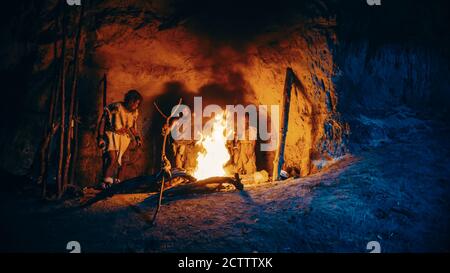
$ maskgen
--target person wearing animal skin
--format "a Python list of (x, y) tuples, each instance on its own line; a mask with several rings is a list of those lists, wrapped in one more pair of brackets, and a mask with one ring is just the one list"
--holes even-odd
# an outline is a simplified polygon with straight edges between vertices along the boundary
[(124, 97), (124, 101), (116, 102), (110, 104), (104, 108), (104, 112), (100, 121), (98, 128), (97, 142), (99, 147), (104, 150), (104, 162), (102, 188), (107, 188), (115, 183), (119, 183), (120, 181), (117, 177), (118, 168), (122, 165), (122, 157), (132, 140), (136, 141), (138, 147), (142, 146), (142, 141), (137, 129), (138, 110), (143, 100), (142, 95), (136, 90), (129, 90)]

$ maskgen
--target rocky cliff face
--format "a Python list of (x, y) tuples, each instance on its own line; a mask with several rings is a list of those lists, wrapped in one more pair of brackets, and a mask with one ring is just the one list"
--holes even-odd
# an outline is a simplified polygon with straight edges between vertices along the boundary
[[(139, 125), (143, 132), (145, 143), (143, 151), (125, 175), (129, 177), (154, 171), (158, 165), (161, 121), (152, 104), (155, 100), (169, 109), (181, 96), (188, 102), (195, 96), (203, 96), (204, 103), (272, 105), (281, 103), (286, 68), (291, 66), (306, 88), (306, 92), (293, 92), (286, 152), (286, 165), (299, 168), (304, 176), (319, 170), (313, 162), (333, 159), (345, 153), (342, 137), (345, 130), (339, 120), (336, 110), (337, 100), (333, 83), (334, 65), (329, 43), (335, 43), (333, 29), (335, 21), (318, 18), (299, 20), (288, 29), (278, 28), (236, 45), (233, 41), (219, 40), (202, 33), (196, 33), (189, 24), (177, 24), (161, 29), (163, 22), (155, 10), (139, 1), (125, 3), (100, 3), (87, 10), (83, 36), (82, 61), (79, 90), (82, 125), (80, 140), (80, 155), (77, 169), (80, 183), (91, 183), (97, 180), (101, 162), (99, 152), (95, 145), (95, 125), (101, 111), (102, 94), (98, 84), (104, 73), (108, 78), (107, 103), (121, 100), (128, 89), (138, 89), (145, 96)], [(14, 162), (3, 160), (3, 168), (14, 167), (16, 172), (25, 172), (30, 166), (40, 135), (34, 128), (23, 127), (13, 133), (13, 145), (4, 148), (4, 153), (21, 154)], [(38, 75), (45, 75), (51, 72), (54, 50), (54, 40), (49, 39), (34, 46), (38, 52), (31, 74), (35, 82)], [(51, 80), (46, 78), (39, 87), (27, 92), (29, 103), (44, 114), (48, 107), (48, 91)], [(41, 10), (48, 15), (35, 39), (39, 40), (46, 35), (51, 36), (51, 15), (46, 13), (57, 8), (50, 3)], [(271, 164), (272, 156), (268, 154), (261, 156), (258, 168), (263, 169)], [(25, 120), (38, 119), (30, 114)], [(69, 26), (68, 33), (73, 32), (73, 27)], [(69, 16), (75, 17), (68, 8)], [(27, 152), (23, 152), (23, 146), (27, 147)]]
[[(281, 103), (286, 68), (291, 67), (306, 88), (305, 93), (295, 90), (293, 94), (286, 148), (286, 167), (298, 167), (303, 176), (314, 173), (346, 153), (346, 144), (350, 128), (341, 117), (342, 112), (349, 121), (359, 114), (372, 108), (382, 111), (394, 105), (424, 103), (437, 93), (430, 92), (438, 87), (443, 93), (449, 81), (440, 82), (443, 64), (436, 55), (417, 50), (406, 51), (403, 47), (388, 46), (382, 48), (376, 56), (371, 56), (363, 42), (354, 46), (343, 44), (336, 32), (336, 18), (327, 15), (327, 8), (318, 1), (297, 7), (291, 12), (277, 10), (284, 18), (273, 17), (266, 6), (255, 10), (250, 15), (260, 14), (253, 19), (247, 17), (251, 8), (236, 12), (236, 17), (228, 14), (227, 28), (219, 27), (225, 24), (206, 9), (193, 13), (189, 5), (175, 8), (165, 1), (91, 1), (86, 8), (82, 35), (81, 60), (79, 80), (80, 116), (80, 146), (77, 167), (77, 181), (83, 185), (90, 185), (98, 181), (101, 165), (101, 155), (95, 144), (95, 128), (103, 105), (100, 81), (105, 73), (108, 79), (106, 104), (121, 99), (128, 89), (138, 89), (145, 97), (139, 122), (145, 141), (143, 149), (127, 156), (133, 161), (124, 174), (124, 178), (155, 172), (159, 164), (161, 118), (156, 113), (152, 103), (157, 100), (167, 112), (181, 97), (189, 104), (194, 96), (203, 96), (204, 103), (272, 105)], [(21, 110), (17, 119), (9, 124), (1, 136), (4, 144), (1, 150), (1, 167), (15, 173), (24, 174), (30, 169), (43, 133), (41, 129), (46, 121), (51, 86), (54, 81), (54, 43), (62, 38), (56, 34), (55, 16), (58, 12), (56, 0), (43, 3), (36, 2), (34, 7), (17, 7), (17, 13), (27, 12), (40, 17), (30, 31), (17, 38), (17, 31), (5, 31), (3, 36), (11, 41), (1, 49), (9, 58), (3, 59), (1, 69), (15, 76), (6, 80), (15, 94), (10, 97), (13, 101), (21, 101), (14, 107)], [(67, 33), (70, 38), (75, 36), (77, 11), (72, 7), (66, 7), (69, 23)], [(273, 154), (260, 154), (257, 169), (270, 169)], [(16, 29), (23, 30), (30, 18), (10, 19), (19, 24)], [(73, 47), (73, 39), (68, 40), (68, 53)], [(225, 11), (236, 10), (225, 4)], [(251, 22), (245, 25), (238, 24), (243, 21)], [(27, 79), (17, 84), (17, 79)]]
[[(389, 119), (394, 115), (407, 115), (414, 111), (418, 115), (448, 120), (449, 80), (447, 76), (450, 72), (444, 53), (438, 49), (393, 45), (386, 45), (371, 52), (368, 42), (349, 45), (342, 45), (343, 50), (339, 54), (339, 71), (336, 75), (335, 81), (339, 90), (340, 106), (340, 111), (351, 125), (352, 129), (351, 143), (365, 145), (370, 143), (375, 144), (389, 139), (389, 130), (377, 121)], [(398, 128), (412, 126), (405, 121), (394, 125)]]

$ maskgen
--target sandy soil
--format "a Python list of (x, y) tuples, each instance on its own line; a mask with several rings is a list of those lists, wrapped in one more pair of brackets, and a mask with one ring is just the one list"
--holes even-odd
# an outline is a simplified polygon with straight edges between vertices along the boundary
[(369, 241), (380, 241), (382, 252), (401, 252), (450, 251), (449, 226), (449, 180), (450, 166), (447, 161), (450, 153), (448, 141), (444, 136), (449, 132), (425, 126), (420, 129), (379, 146), (362, 150), (357, 155), (349, 156), (321, 173), (305, 178), (250, 187), (241, 192), (237, 191), (200, 194), (183, 194), (171, 196), (165, 199), (156, 226), (150, 224), (156, 202), (152, 193), (117, 194), (81, 209), (67, 208), (79, 204), (79, 200), (67, 201), (61, 204), (46, 204), (24, 192), (17, 194), (1, 193), (1, 251), (35, 252), (67, 252), (66, 245), (68, 241), (79, 241), (83, 252), (368, 252), (365, 247)]

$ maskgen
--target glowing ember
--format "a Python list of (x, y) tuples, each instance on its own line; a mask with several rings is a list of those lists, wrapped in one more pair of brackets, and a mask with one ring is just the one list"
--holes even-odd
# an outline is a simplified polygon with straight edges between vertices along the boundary
[(224, 113), (217, 115), (212, 121), (211, 119), (212, 125), (209, 134), (203, 132), (202, 138), (196, 143), (203, 148), (197, 155), (197, 168), (192, 175), (198, 179), (204, 179), (217, 176), (225, 176), (226, 172), (224, 168), (225, 164), (229, 161), (230, 155), (226, 145), (227, 140), (226, 131), (226, 119)]

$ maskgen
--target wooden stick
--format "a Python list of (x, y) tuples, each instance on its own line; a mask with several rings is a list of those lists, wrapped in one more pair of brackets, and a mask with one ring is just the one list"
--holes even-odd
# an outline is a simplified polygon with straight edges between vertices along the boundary
[[(97, 125), (96, 132), (97, 130), (97, 137), (99, 137), (100, 129), (103, 124), (104, 115), (105, 113), (105, 109), (107, 105), (107, 75), (105, 72), (104, 74), (98, 85), (97, 90), (102, 84), (102, 105), (100, 117), (98, 120)], [(103, 151), (101, 155), (102, 159), (102, 175), (103, 175), (105, 171), (106, 161), (106, 157), (104, 152)]]
[[(53, 134), (49, 134), (49, 131), (53, 129), (54, 124), (55, 114), (55, 106), (57, 102), (58, 98), (59, 77), (59, 73), (58, 46), (58, 37), (57, 32), (55, 36), (54, 48), (53, 73), (54, 78), (53, 82), (51, 86), (48, 117), (46, 128), (40, 148), (39, 159), (39, 165), (38, 184), (42, 184), (42, 197), (45, 198), (46, 194), (46, 182), (47, 166), (49, 161), (50, 153), (50, 144), (55, 132)], [(56, 16), (55, 21), (55, 31), (58, 27), (58, 16)]]
[(159, 113), (166, 119), (168, 118), (160, 109), (156, 103), (155, 101), (154, 104), (154, 105)]
[(65, 131), (65, 111), (66, 113), (65, 106), (65, 86), (66, 82), (65, 73), (65, 62), (66, 40), (66, 33), (67, 29), (66, 22), (66, 16), (65, 5), (62, 5), (63, 11), (63, 21), (62, 46), (61, 59), (62, 57), (61, 66), (61, 79), (60, 86), (61, 106), (60, 104), (61, 110), (61, 116), (60, 139), (58, 164), (57, 183), (57, 199), (61, 198), (63, 194), (63, 183), (62, 179), (63, 171), (64, 147)]
[(294, 73), (292, 69), (288, 67), (286, 71), (285, 82), (282, 97), (282, 109), (281, 124), (279, 128), (279, 134), (281, 137), (278, 142), (278, 144), (274, 161), (273, 173), (272, 177), (273, 181), (280, 180), (280, 174), (282, 167), (284, 163), (284, 152), (285, 146), (288, 127), (289, 117), (290, 103), (292, 86), (294, 79)]
[(40, 156), (41, 160), (40, 165), (40, 170), (39, 179), (41, 179), (42, 185), (42, 197), (45, 198), (46, 196), (47, 185), (46, 178), (47, 170), (48, 158), (48, 154), (50, 143), (52, 139), (59, 127), (59, 126), (58, 122), (52, 125), (52, 126), (48, 131), (42, 143)]
[[(58, 82), (59, 74), (60, 73), (56, 73), (56, 75), (51, 87), (51, 96), (49, 104), (49, 112), (47, 124), (47, 130), (51, 127), (54, 121), (55, 100), (57, 99), (57, 92), (59, 84)], [(58, 62), (57, 59), (58, 59), (57, 52), (57, 41), (55, 41), (55, 48), (54, 59), (55, 57), (54, 64), (54, 68), (55, 70), (59, 70)]]
[(40, 167), (38, 181), (41, 180), (42, 184), (42, 197), (45, 198), (47, 193), (47, 179), (46, 181), (47, 173), (47, 167), (49, 163), (50, 159), (50, 144), (56, 131), (49, 137), (48, 132), (54, 127), (56, 118), (56, 106), (58, 102), (59, 98), (59, 92), (61, 68), (61, 61), (58, 57), (58, 37), (59, 19), (59, 15), (56, 15), (55, 20), (55, 30), (54, 55), (54, 70), (55, 76), (54, 83), (51, 88), (51, 97), (49, 105), (49, 115), (47, 123), (47, 129), (44, 133), (44, 137), (41, 148), (40, 153)]
[(104, 109), (107, 105), (107, 74), (105, 73), (103, 77), (103, 101), (102, 99), (103, 107), (103, 111)]
[(74, 112), (75, 104), (77, 93), (77, 85), (78, 67), (79, 51), (81, 36), (84, 8), (82, 4), (79, 17), (78, 26), (73, 53), (73, 69), (71, 91), (69, 112), (68, 115), (68, 126), (66, 138), (66, 154), (63, 181), (63, 191), (65, 191), (68, 184), (69, 172), (72, 156), (72, 151), (71, 151), (73, 140), (73, 132), (75, 124), (74, 117)]
[(153, 216), (152, 223), (152, 224), (156, 223), (157, 216), (159, 212), (161, 207), (162, 199), (164, 188), (165, 178), (163, 173), (163, 177), (161, 183), (159, 195), (157, 207), (155, 212)]
[(70, 169), (70, 177), (69, 184), (74, 184), (75, 178), (75, 173), (76, 165), (78, 157), (78, 149), (79, 145), (78, 136), (78, 130), (80, 121), (79, 120), (79, 101), (78, 96), (76, 100), (75, 112), (76, 122), (75, 120), (74, 135), (74, 149), (73, 160)]

